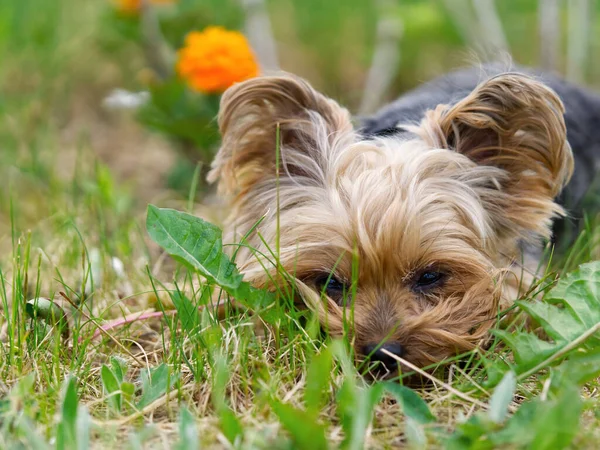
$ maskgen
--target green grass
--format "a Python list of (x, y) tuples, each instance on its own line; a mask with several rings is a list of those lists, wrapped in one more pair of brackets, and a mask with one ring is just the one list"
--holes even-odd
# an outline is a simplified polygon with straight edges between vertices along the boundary
[[(563, 339), (544, 328), (556, 346), (548, 349), (524, 332), (517, 319), (507, 329), (515, 341), (497, 339), (488, 351), (481, 349), (445, 363), (428, 385), (413, 391), (399, 384), (366, 384), (354, 368), (346, 343), (322, 336), (315, 316), (285, 308), (286, 292), (272, 296), (243, 287), (240, 280), (197, 265), (202, 255), (180, 267), (151, 239), (145, 228), (147, 203), (191, 211), (217, 222), (223, 213), (203, 199), (183, 196), (165, 189), (163, 159), (147, 165), (151, 147), (175, 160), (171, 146), (140, 129), (130, 115), (106, 113), (100, 106), (102, 97), (113, 87), (141, 88), (136, 74), (145, 67), (139, 46), (117, 30), (109, 6), (96, 0), (0, 1), (0, 178), (4, 183), (0, 198), (0, 448), (194, 448), (199, 442), (205, 447), (270, 448), (393, 448), (404, 445), (456, 448), (491, 448), (494, 442), (508, 447), (553, 448), (597, 448), (599, 424), (596, 337), (577, 342), (594, 324), (572, 329), (561, 310), (553, 312), (559, 332), (573, 332)], [(297, 2), (299, 43), (287, 58), (291, 69), (307, 75), (320, 66), (318, 85), (356, 104), (359, 85), (353, 75), (367, 68), (369, 52), (340, 20), (330, 26), (359, 49), (355, 65), (344, 66), (332, 43), (313, 54), (326, 39), (328, 18), (337, 15), (335, 1), (314, 20), (314, 2)], [(443, 12), (420, 2), (401, 2), (409, 37), (403, 43), (403, 70), (396, 83), (397, 91), (446, 69), (465, 51)], [(542, 289), (586, 261), (597, 259), (597, 228), (590, 219), (581, 237), (569, 251), (555, 257), (538, 288)], [(228, 309), (223, 321), (207, 303), (219, 285), (261, 313), (253, 315)], [(114, 327), (104, 333), (97, 330), (105, 322), (144, 312), (159, 312), (163, 315)], [(352, 24), (362, 21), (372, 30), (372, 10), (361, 2), (361, 9), (340, 5)], [(274, 28), (284, 34), (288, 9), (273, 2), (270, 9), (281, 18)], [(514, 29), (509, 39), (524, 43), (531, 30)], [(137, 154), (131, 167), (123, 167), (123, 147)], [(530, 43), (517, 49), (523, 63), (535, 52)], [(521, 2), (527, 18), (536, 15), (529, 2)], [(195, 229), (219, 235), (216, 229), (198, 223)], [(569, 305), (586, 299), (563, 294)], [(535, 317), (535, 307), (526, 301), (523, 309)], [(525, 342), (540, 346), (529, 353)], [(208, 20), (227, 20), (207, 13)], [(42, 301), (50, 298), (59, 309)], [(510, 19), (516, 11), (503, 11)]]

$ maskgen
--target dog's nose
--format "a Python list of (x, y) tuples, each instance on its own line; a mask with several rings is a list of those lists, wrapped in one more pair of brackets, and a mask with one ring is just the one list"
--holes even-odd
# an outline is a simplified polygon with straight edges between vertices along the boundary
[[(389, 371), (393, 371), (397, 369), (398, 365), (398, 361), (394, 358), (383, 351), (384, 350), (398, 357), (402, 357), (404, 354), (404, 349), (398, 342), (387, 342), (383, 344), (368, 344), (363, 347), (363, 354), (373, 362), (379, 362)], [(379, 368), (383, 370), (383, 367)]]

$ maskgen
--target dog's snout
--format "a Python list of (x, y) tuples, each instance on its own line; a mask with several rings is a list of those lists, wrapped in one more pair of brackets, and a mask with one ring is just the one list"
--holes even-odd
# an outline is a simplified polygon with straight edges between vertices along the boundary
[(395, 356), (400, 357), (404, 356), (404, 350), (401, 344), (394, 342), (387, 342), (383, 344), (368, 344), (363, 347), (363, 354), (373, 362), (377, 362), (386, 367), (379, 367), (382, 369), (393, 371), (397, 369), (398, 365), (398, 361), (392, 356), (385, 352), (388, 352)]

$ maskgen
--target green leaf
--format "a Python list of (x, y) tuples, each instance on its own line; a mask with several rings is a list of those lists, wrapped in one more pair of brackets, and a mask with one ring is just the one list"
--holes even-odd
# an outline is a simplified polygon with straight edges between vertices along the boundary
[(600, 376), (600, 348), (589, 351), (581, 352), (573, 355), (553, 371), (553, 386), (561, 386), (565, 384), (575, 384), (579, 386), (596, 379)]
[[(537, 399), (522, 404), (517, 411), (506, 423), (504, 428), (495, 432), (490, 430), (490, 441), (497, 446), (518, 445), (518, 448), (527, 448), (533, 437), (532, 428), (540, 411), (548, 404)], [(489, 430), (483, 430), (484, 433)]]
[(120, 384), (117, 377), (109, 367), (104, 364), (101, 369), (101, 377), (106, 394), (108, 394), (108, 402), (112, 409), (120, 413), (122, 406), (122, 401), (120, 393), (114, 394), (115, 392), (119, 392), (121, 383)]
[(120, 385), (125, 380), (125, 376), (128, 370), (127, 366), (127, 362), (123, 359), (117, 356), (111, 356), (110, 361), (112, 371)]
[(120, 387), (122, 395), (122, 403), (125, 405), (134, 403), (133, 402), (133, 398), (135, 394), (135, 385), (132, 383), (127, 381), (123, 381), (120, 385)]
[[(582, 323), (589, 329), (596, 323), (600, 322), (600, 264), (597, 262), (582, 265), (578, 270), (563, 277), (556, 286), (546, 295), (544, 300), (548, 303), (561, 305), (568, 309)], [(577, 301), (567, 301), (567, 299), (580, 299)]]
[[(487, 429), (485, 422), (482, 419), (480, 415), (476, 414), (471, 416), (468, 421), (458, 424), (455, 430), (445, 441), (444, 448), (448, 450), (486, 449), (491, 449), (492, 447), (489, 441), (489, 437), (485, 436)], [(475, 443), (479, 444), (476, 447)]]
[(580, 416), (582, 409), (582, 402), (578, 388), (573, 384), (562, 387), (556, 398), (543, 401), (536, 399), (523, 405), (507, 423), (507, 427), (491, 435), (491, 440), (496, 446), (517, 445), (521, 448), (527, 448), (539, 450), (546, 450), (567, 448), (578, 432)]
[(295, 408), (291, 405), (274, 400), (271, 400), (271, 406), (283, 426), (290, 434), (294, 443), (294, 448), (302, 450), (326, 450), (328, 447), (324, 426), (318, 423), (313, 414)]
[(518, 375), (532, 368), (562, 348), (562, 344), (559, 348), (556, 344), (547, 342), (540, 339), (532, 333), (520, 332), (516, 332), (510, 333), (503, 330), (493, 330), (493, 334), (497, 336), (507, 344), (513, 352), (516, 365), (515, 370)]
[(349, 437), (351, 433), (356, 403), (357, 403), (358, 388), (354, 380), (348, 376), (346, 376), (340, 389), (338, 390), (336, 398), (338, 415), (340, 418), (341, 425), (345, 435)]
[(164, 363), (154, 368), (143, 369), (140, 374), (142, 389), (142, 394), (137, 404), (138, 410), (143, 408), (167, 393), (177, 381), (178, 377), (170, 374), (169, 367)]
[(233, 411), (227, 406), (224, 406), (219, 409), (219, 415), (221, 428), (225, 436), (232, 444), (236, 442), (237, 439), (243, 435), (243, 428), (239, 420)]
[(357, 381), (359, 377), (348, 350), (347, 342), (338, 339), (331, 342), (328, 347), (333, 355), (340, 364), (344, 376), (344, 380), (336, 396), (337, 410), (340, 421), (345, 437), (341, 447), (348, 448), (354, 438), (360, 443), (360, 436), (355, 437), (356, 432), (354, 428), (359, 407), (358, 402), (364, 403), (364, 393), (357, 385)]
[[(218, 227), (191, 215), (170, 209), (161, 209), (149, 204), (146, 225), (150, 237), (176, 259), (199, 273), (210, 282), (217, 285), (243, 305), (257, 312), (274, 303), (274, 296), (266, 291), (253, 288), (249, 283), (242, 281), (242, 277), (236, 267), (222, 250), (222, 233)], [(268, 321), (275, 321), (275, 315), (263, 313), (263, 318)]]
[[(517, 375), (524, 374), (559, 352), (565, 352), (557, 358), (547, 362), (555, 365), (572, 355), (580, 349), (592, 349), (600, 346), (600, 340), (595, 332), (600, 323), (600, 260), (582, 265), (577, 270), (561, 279), (554, 288), (547, 293), (542, 301), (521, 301), (516, 303), (521, 309), (538, 322), (552, 342), (540, 339), (535, 334), (528, 332), (509, 333), (501, 330), (492, 331), (496, 335), (510, 347), (514, 354), (515, 364), (513, 369)], [(577, 340), (576, 345), (571, 344)], [(568, 346), (568, 351), (563, 351)]]
[(579, 422), (583, 404), (578, 389), (574, 384), (566, 388), (561, 389), (560, 396), (554, 401), (540, 409), (536, 418), (531, 448), (537, 450), (549, 450), (566, 448), (573, 440), (579, 428)]
[(503, 359), (494, 353), (491, 358), (487, 358), (483, 355), (481, 355), (481, 358), (485, 367), (485, 370), (487, 377), (483, 383), (484, 386), (491, 389), (498, 385), (503, 378), (507, 371), (512, 370), (510, 365)]
[(69, 377), (65, 383), (63, 393), (63, 402), (61, 410), (62, 414), (62, 423), (66, 425), (67, 429), (73, 432), (72, 434), (73, 438), (76, 434), (74, 433), (77, 416), (78, 401), (76, 379), (75, 377)]
[(233, 444), (237, 439), (243, 435), (243, 428), (238, 418), (228, 405), (226, 401), (225, 394), (226, 386), (229, 380), (229, 376), (226, 359), (221, 355), (217, 354), (215, 357), (213, 381), (211, 397), (214, 406), (219, 416), (222, 430), (226, 438)]
[(394, 396), (401, 406), (404, 414), (419, 424), (428, 424), (436, 421), (436, 419), (429, 409), (427, 405), (417, 393), (411, 389), (394, 382), (386, 382), (384, 385), (386, 390)]
[(199, 448), (199, 436), (195, 418), (186, 407), (182, 407), (180, 412), (179, 423), (179, 433), (180, 439), (176, 448), (180, 450), (191, 450)]
[(191, 215), (171, 209), (159, 208), (149, 204), (147, 219), (147, 229), (152, 239), (164, 248), (167, 252), (217, 285), (233, 290), (238, 289), (242, 281), (242, 277), (226, 255), (222, 251), (222, 232), (218, 227)]
[[(492, 412), (475, 414), (466, 422), (459, 424), (454, 432), (446, 441), (446, 449), (485, 449), (502, 448), (553, 449), (560, 449), (568, 447), (577, 433), (579, 426), (579, 419), (582, 409), (582, 402), (578, 388), (574, 382), (565, 377), (556, 386), (553, 378), (548, 398), (543, 401), (538, 398), (523, 404), (511, 418), (507, 419), (502, 427), (496, 419), (501, 415)], [(507, 386), (502, 394), (493, 393), (502, 397), (502, 401), (497, 400), (498, 404), (506, 404), (513, 380), (505, 378), (501, 384)], [(491, 410), (495, 407), (490, 405)]]
[(325, 395), (331, 379), (331, 375), (333, 360), (331, 352), (327, 349), (323, 349), (320, 354), (313, 356), (312, 360), (309, 367), (306, 378), (306, 385), (304, 397), (308, 413), (316, 417), (326, 400)]
[(63, 450), (76, 448), (77, 437), (76, 424), (77, 420), (78, 404), (76, 378), (71, 376), (66, 379), (63, 385), (61, 413), (60, 423), (58, 423), (56, 439), (58, 450)]
[[(383, 384), (378, 383), (366, 388), (358, 388), (355, 393), (355, 403), (350, 418), (350, 426), (341, 447), (348, 450), (358, 450), (364, 448), (365, 435), (372, 418), (373, 412), (376, 405), (379, 401), (382, 395), (384, 388)], [(348, 415), (348, 407), (346, 407), (346, 415)]]
[(416, 448), (425, 448), (427, 440), (423, 425), (434, 423), (436, 419), (425, 402), (416, 392), (409, 388), (394, 382), (384, 382), (385, 390), (394, 396), (402, 408), (405, 418), (405, 433), (410, 446)]
[(550, 338), (559, 344), (571, 341), (577, 338), (581, 331), (585, 329), (585, 325), (571, 314), (569, 310), (562, 309), (544, 302), (522, 302), (516, 302), (521, 309), (525, 311), (541, 325)]
[(501, 423), (506, 417), (508, 413), (508, 408), (513, 399), (516, 388), (516, 377), (513, 371), (509, 371), (500, 383), (496, 388), (490, 400), (488, 414), (488, 418), (495, 423)]

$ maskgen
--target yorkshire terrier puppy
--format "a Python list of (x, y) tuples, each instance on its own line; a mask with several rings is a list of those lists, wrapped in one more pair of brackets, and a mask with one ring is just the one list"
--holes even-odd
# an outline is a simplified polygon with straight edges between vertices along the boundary
[[(258, 287), (274, 288), (274, 283), (295, 283), (298, 301), (317, 312), (324, 328), (333, 336), (346, 334), (360, 357), (378, 361), (387, 374), (394, 375), (400, 366), (388, 352), (423, 368), (482, 344), (501, 310), (517, 298), (522, 281), (521, 254), (525, 244), (536, 244), (551, 237), (553, 219), (566, 213), (555, 200), (572, 176), (574, 161), (566, 130), (573, 126), (571, 145), (596, 153), (598, 128), (600, 124), (600, 97), (551, 77), (544, 80), (522, 73), (501, 73), (491, 68), (483, 80), (479, 69), (459, 71), (407, 94), (355, 127), (347, 110), (313, 89), (306, 81), (290, 75), (258, 77), (233, 86), (222, 96), (219, 123), (223, 141), (208, 180), (219, 181), (220, 191), (231, 199), (232, 213), (227, 242), (238, 242), (255, 224), (259, 224), (235, 259), (246, 279)], [(576, 203), (590, 178), (582, 171), (569, 194)], [(272, 255), (279, 250), (279, 264), (287, 276), (280, 276)]]

